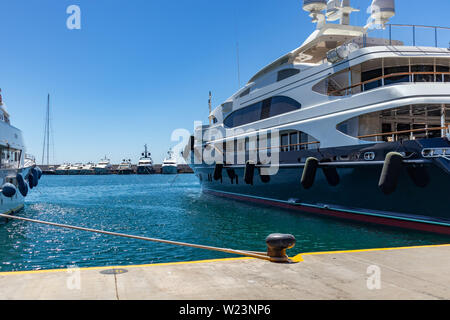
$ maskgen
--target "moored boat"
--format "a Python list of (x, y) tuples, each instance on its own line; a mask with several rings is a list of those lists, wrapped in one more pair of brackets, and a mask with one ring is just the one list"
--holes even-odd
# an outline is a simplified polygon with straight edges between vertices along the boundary
[(105, 156), (105, 158), (100, 160), (97, 165), (94, 166), (94, 173), (97, 175), (102, 175), (111, 174), (112, 172), (112, 166), (109, 159)]
[(90, 162), (81, 167), (80, 174), (85, 175), (90, 175), (95, 173), (94, 170), (95, 164)]
[(161, 172), (163, 174), (177, 174), (178, 171), (177, 166), (177, 161), (174, 156), (174, 152), (171, 150), (169, 150), (168, 153), (168, 157), (165, 158), (162, 165)]
[(71, 166), (70, 164), (63, 164), (59, 166), (55, 169), (55, 171), (56, 175), (67, 175)]
[(37, 186), (43, 172), (36, 166), (34, 157), (27, 155), (23, 138), (22, 131), (11, 125), (10, 116), (0, 93), (0, 152), (1, 156), (0, 167), (0, 179), (2, 182), (0, 190), (0, 213), (5, 214), (12, 214), (21, 210), (24, 206), (24, 198), (28, 195), (29, 190)]
[(118, 168), (118, 172), (116, 172), (120, 175), (129, 175), (134, 173), (131, 162), (131, 159), (127, 160), (125, 159), (119, 164)]
[[(391, 30), (410, 28), (414, 33), (420, 26), (386, 24), (395, 14), (394, 1), (373, 1), (371, 8), (371, 23), (363, 27), (351, 26), (349, 16), (353, 10), (347, 1), (304, 0), (304, 7), (318, 27), (302, 45), (261, 70), (242, 88), (209, 114), (211, 124), (196, 128), (195, 134), (183, 153), (201, 182), (204, 192), (235, 199), (340, 218), (446, 234), (450, 234), (450, 200), (445, 196), (450, 184), (450, 52), (446, 47), (439, 47), (438, 32), (449, 28), (432, 27), (436, 34), (434, 46), (420, 46), (414, 37), (410, 45), (406, 45), (409, 39), (393, 39)], [(326, 23), (340, 19), (340, 24)], [(382, 27), (372, 31), (372, 26)]]
[(146, 143), (144, 147), (145, 148), (141, 158), (139, 160), (137, 167), (137, 174), (154, 174), (153, 161), (151, 157), (151, 154), (148, 150)]

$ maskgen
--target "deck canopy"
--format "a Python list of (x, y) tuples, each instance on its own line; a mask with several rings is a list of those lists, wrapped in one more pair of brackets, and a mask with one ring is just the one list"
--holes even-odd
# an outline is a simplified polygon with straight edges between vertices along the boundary
[(305, 42), (298, 48), (290, 52), (264, 68), (251, 78), (249, 82), (250, 83), (284, 65), (301, 64), (301, 63), (316, 64), (321, 63), (326, 57), (327, 52), (355, 38), (363, 36), (366, 32), (364, 28), (355, 26), (332, 24), (326, 24), (321, 29), (315, 30)]

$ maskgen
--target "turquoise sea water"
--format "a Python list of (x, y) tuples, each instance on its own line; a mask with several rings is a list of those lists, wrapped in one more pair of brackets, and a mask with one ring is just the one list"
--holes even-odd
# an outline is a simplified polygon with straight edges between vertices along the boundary
[[(136, 235), (230, 248), (258, 251), (265, 251), (265, 237), (273, 232), (292, 233), (297, 239), (297, 246), (288, 252), (291, 256), (304, 252), (450, 243), (450, 237), (319, 217), (314, 215), (269, 208), (219, 198), (203, 194), (195, 175), (163, 176), (159, 175), (143, 176), (112, 176), (43, 176), (39, 185), (27, 198), (25, 208), (18, 215), (24, 217)], [(61, 268), (76, 266), (81, 267), (159, 263), (229, 257), (233, 256), (211, 251), (161, 244), (65, 229), (14, 220), (0, 226), (0, 271), (31, 270)]]

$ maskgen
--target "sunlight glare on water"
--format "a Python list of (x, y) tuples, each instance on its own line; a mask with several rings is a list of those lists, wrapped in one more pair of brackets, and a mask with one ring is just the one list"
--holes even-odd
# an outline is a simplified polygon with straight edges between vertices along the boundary
[[(297, 240), (296, 247), (289, 252), (291, 256), (303, 252), (406, 246), (448, 243), (449, 237), (319, 217), (314, 215), (258, 206), (203, 194), (196, 177), (190, 174), (175, 176), (152, 175), (148, 176), (44, 176), (39, 185), (26, 199), (25, 209), (17, 214), (23, 217), (109, 231), (213, 246), (256, 251), (266, 251), (265, 239), (268, 234), (277, 232), (293, 234)], [(15, 220), (0, 225), (0, 271), (30, 270), (64, 268), (71, 266), (84, 267), (159, 263), (233, 257), (223, 253), (156, 243), (66, 229)]]

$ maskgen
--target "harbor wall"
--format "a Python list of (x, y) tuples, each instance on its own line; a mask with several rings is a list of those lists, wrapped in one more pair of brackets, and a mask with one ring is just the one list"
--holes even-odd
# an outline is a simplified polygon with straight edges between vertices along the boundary
[[(180, 164), (177, 166), (178, 174), (186, 174), (193, 173), (193, 171), (188, 165), (184, 164)], [(61, 165), (38, 165), (42, 170), (44, 174), (52, 174), (51, 169), (59, 167)], [(160, 164), (155, 164), (153, 167), (155, 171), (155, 174), (161, 174), (162, 169), (162, 165)], [(112, 165), (111, 175), (112, 174), (117, 174), (119, 165), (118, 164), (116, 165)], [(132, 165), (132, 169), (135, 174), (136, 174), (137, 170), (137, 165)]]

